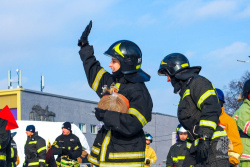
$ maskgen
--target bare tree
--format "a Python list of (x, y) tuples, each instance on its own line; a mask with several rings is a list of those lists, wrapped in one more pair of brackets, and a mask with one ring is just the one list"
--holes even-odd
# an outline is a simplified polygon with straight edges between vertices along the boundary
[(236, 80), (236, 79), (231, 81), (228, 85), (229, 86), (225, 86), (225, 90), (227, 90), (223, 93), (225, 93), (225, 105), (224, 103), (225, 110), (228, 114), (232, 116), (237, 109), (239, 108), (242, 103), (237, 102), (238, 97), (241, 92), (242, 92), (243, 86), (246, 80), (248, 80), (250, 77), (250, 72), (248, 71), (246, 71), (242, 77), (240, 79)]

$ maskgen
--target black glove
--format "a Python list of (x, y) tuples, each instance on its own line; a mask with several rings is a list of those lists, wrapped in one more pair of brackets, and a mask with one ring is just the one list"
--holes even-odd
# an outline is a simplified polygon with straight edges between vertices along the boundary
[(105, 110), (103, 110), (99, 108), (95, 108), (95, 115), (98, 121), (103, 121), (105, 112), (107, 111)]
[(87, 45), (88, 45), (88, 36), (91, 30), (92, 26), (92, 19), (90, 22), (86, 27), (83, 33), (82, 34), (82, 35), (78, 41), (78, 46), (83, 47)]
[(233, 164), (231, 162), (229, 167), (234, 167), (237, 166)]
[(206, 138), (203, 138), (199, 139), (199, 142), (197, 148), (197, 154), (198, 158), (205, 159), (207, 159), (209, 150), (210, 148), (210, 139)]
[(150, 160), (148, 158), (146, 161), (147, 166), (149, 163), (150, 165)]
[(62, 152), (63, 155), (66, 155), (70, 157), (68, 158), (72, 158), (72, 155), (70, 151), (65, 149), (63, 149)]

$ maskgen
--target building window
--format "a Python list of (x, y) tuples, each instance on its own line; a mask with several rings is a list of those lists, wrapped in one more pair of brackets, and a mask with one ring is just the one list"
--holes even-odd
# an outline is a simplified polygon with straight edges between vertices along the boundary
[(97, 125), (91, 125), (91, 133), (93, 134), (97, 134)]
[(79, 129), (83, 132), (81, 133), (86, 133), (86, 124), (82, 123), (79, 123)]

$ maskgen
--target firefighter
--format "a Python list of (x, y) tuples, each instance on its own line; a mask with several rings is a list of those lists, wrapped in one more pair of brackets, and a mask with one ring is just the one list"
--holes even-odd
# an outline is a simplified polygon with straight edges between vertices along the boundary
[(64, 122), (62, 126), (62, 133), (61, 135), (57, 137), (52, 146), (52, 150), (54, 155), (58, 155), (56, 162), (58, 167), (65, 165), (66, 166), (70, 164), (73, 164), (74, 167), (78, 167), (79, 165), (78, 161), (77, 163), (77, 158), (81, 156), (82, 150), (82, 146), (79, 139), (76, 135), (72, 134), (71, 126), (70, 122)]
[(45, 141), (42, 137), (38, 136), (38, 132), (35, 131), (35, 126), (33, 125), (28, 125), (26, 128), (27, 140), (25, 144), (24, 150), (25, 152), (25, 161), (23, 165), (25, 167), (31, 167), (29, 166), (36, 167), (45, 167), (46, 149), (46, 145)]
[(12, 132), (14, 133), (11, 133), (11, 146), (9, 150), (7, 152), (7, 167), (15, 167), (19, 164), (18, 160), (17, 156), (18, 158), (17, 150), (17, 146), (14, 140), (15, 139), (13, 139), (16, 134), (16, 132)]
[[(190, 67), (189, 61), (183, 54), (177, 53), (173, 53), (168, 55), (161, 61), (160, 66), (158, 73), (160, 75), (167, 76), (167, 82), (171, 82), (171, 83), (174, 88), (174, 93), (179, 94), (181, 98), (180, 99), (178, 107), (178, 113), (177, 113), (179, 121), (184, 128), (190, 132), (189, 139), (193, 141), (193, 145), (196, 147), (196, 151), (186, 158), (185, 157), (184, 165), (206, 165), (222, 167), (224, 166), (228, 166), (228, 157), (227, 153), (228, 148), (224, 148), (226, 144), (225, 144), (227, 136), (225, 131), (219, 126), (217, 126), (221, 112), (221, 108), (219, 102), (216, 92), (212, 84), (209, 80), (204, 77), (199, 75), (201, 68), (200, 66)], [(196, 161), (191, 161), (190, 159), (194, 159)]]
[(129, 109), (127, 113), (123, 113), (106, 110), (96, 109), (95, 115), (98, 121), (102, 121), (104, 125), (99, 131), (94, 142), (89, 160), (92, 163), (98, 166), (104, 167), (123, 166), (129, 167), (144, 166), (146, 141), (143, 128), (147, 123), (151, 121), (151, 115), (153, 106), (151, 97), (144, 82), (149, 81), (151, 77), (141, 69), (142, 55), (140, 48), (133, 42), (126, 40), (121, 40), (113, 43), (105, 53), (105, 55), (110, 56), (112, 59), (109, 65), (112, 71), (112, 74), (103, 69), (99, 62), (95, 59), (93, 47), (88, 44), (88, 36), (92, 26), (92, 20), (83, 33), (78, 43), (81, 48), (79, 52), (90, 87), (95, 91), (100, 98), (102, 97), (102, 87), (105, 85), (109, 86), (115, 84), (118, 92), (127, 98), (129, 102)]
[(166, 167), (181, 167), (183, 166), (183, 162), (188, 149), (187, 141), (188, 133), (186, 129), (181, 126), (181, 124), (180, 123), (177, 127), (176, 131), (177, 133), (177, 142), (172, 146), (171, 147), (167, 156)]
[(250, 79), (248, 79), (244, 84), (243, 89), (243, 93), (242, 93), (244, 101), (243, 102), (243, 103), (237, 111), (233, 114), (233, 118), (235, 119), (240, 135), (243, 146), (243, 153), (242, 153), (239, 165), (239, 167), (249, 167), (250, 165), (250, 123)]
[(225, 101), (224, 98), (224, 94), (221, 89), (216, 88), (216, 90), (220, 103), (222, 110), (222, 112), (219, 118), (219, 124), (227, 133), (229, 140), (230, 140), (228, 153), (229, 157), (230, 167), (234, 167), (238, 165), (240, 161), (240, 159), (243, 149), (242, 143), (240, 139), (240, 135), (238, 131), (238, 129), (236, 123), (233, 118), (228, 115), (224, 110), (224, 105)]
[(150, 143), (154, 142), (153, 141), (153, 137), (149, 134), (147, 134), (149, 133), (145, 134), (146, 144), (146, 146), (145, 157), (146, 155), (145, 160), (145, 167), (149, 167), (156, 162), (157, 158), (156, 154), (152, 147), (150, 147)]
[(5, 128), (7, 124), (7, 120), (3, 119), (0, 118), (0, 137), (1, 135), (0, 140), (0, 166), (2, 167), (6, 167), (7, 164), (6, 161), (7, 150), (11, 149), (10, 148), (10, 132), (9, 130), (5, 130)]

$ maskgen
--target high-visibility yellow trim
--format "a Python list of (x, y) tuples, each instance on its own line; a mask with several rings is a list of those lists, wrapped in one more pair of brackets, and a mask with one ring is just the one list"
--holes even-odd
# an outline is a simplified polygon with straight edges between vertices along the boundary
[(79, 149), (79, 146), (77, 146), (72, 150), (75, 150)]
[(54, 145), (54, 147), (59, 148), (59, 146), (58, 145)]
[(29, 166), (34, 166), (39, 165), (39, 162), (32, 162), (27, 165)]
[(39, 162), (41, 162), (45, 163), (45, 159), (39, 159)]
[(187, 63), (185, 63), (180, 65), (182, 66), (180, 67), (184, 68), (189, 66), (189, 64)]
[(199, 142), (199, 139), (196, 139), (194, 143), (194, 146), (197, 146)]
[(36, 144), (38, 142), (36, 141), (31, 141), (27, 144)]
[(227, 136), (227, 134), (225, 130), (221, 131), (215, 131), (213, 134), (212, 139), (214, 139), (218, 137)]
[(204, 126), (211, 127), (215, 130), (217, 126), (217, 124), (215, 122), (206, 120), (200, 120), (199, 126)]
[(103, 142), (101, 152), (100, 161), (103, 162), (105, 161), (106, 154), (107, 148), (109, 144), (111, 136), (111, 131), (109, 130), (106, 135)]
[(71, 147), (69, 145), (68, 150), (71, 150)]
[(187, 148), (190, 149), (192, 145), (191, 143), (187, 142)]
[(14, 150), (11, 146), (11, 158), (14, 158)]
[(117, 153), (109, 153), (109, 159), (134, 159), (145, 158), (145, 152), (121, 152)]
[(137, 64), (136, 69), (140, 69), (141, 65), (138, 65)]
[(94, 146), (93, 145), (91, 151), (95, 154), (99, 155), (100, 149)]
[(230, 152), (232, 151), (228, 152), (229, 158), (232, 157), (236, 158), (236, 159), (240, 160), (241, 155), (235, 152)]
[(100, 162), (97, 160), (98, 159), (90, 155), (88, 161), (98, 166), (100, 165)]
[(0, 144), (0, 148), (1, 150), (1, 146)]
[(144, 162), (113, 162), (115, 163), (109, 162), (101, 162), (100, 165), (100, 167), (140, 167), (144, 166)]
[(145, 118), (139, 111), (134, 108), (129, 108), (129, 112), (128, 110), (127, 114), (131, 114), (136, 116), (137, 118), (141, 123), (143, 127), (147, 124), (147, 120)]
[(42, 147), (37, 150), (37, 153), (39, 153), (44, 150), (46, 150), (46, 146)]
[(203, 102), (210, 96), (212, 95), (216, 95), (216, 94), (215, 90), (209, 90), (207, 91), (202, 95), (198, 101), (197, 106), (201, 111), (201, 107), (200, 107)]
[(0, 160), (6, 160), (6, 156), (4, 155), (0, 155)]
[(119, 48), (121, 44), (120, 42), (119, 44), (117, 44), (114, 48), (114, 49), (118, 54), (124, 58), (124, 56), (120, 50)]
[(185, 158), (185, 156), (181, 156), (173, 157), (171, 156), (173, 161), (175, 161), (184, 160)]
[(161, 65), (167, 65), (167, 63), (163, 61), (162, 60)]
[(186, 96), (190, 95), (190, 89), (187, 89), (184, 93), (182, 99), (183, 100)]
[(104, 73), (108, 72), (102, 68), (98, 71), (98, 72), (92, 85), (92, 89), (96, 92), (97, 89), (99, 85), (99, 83)]

